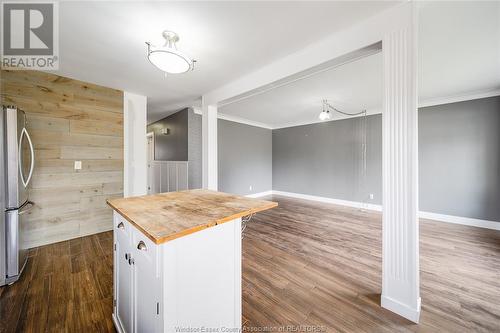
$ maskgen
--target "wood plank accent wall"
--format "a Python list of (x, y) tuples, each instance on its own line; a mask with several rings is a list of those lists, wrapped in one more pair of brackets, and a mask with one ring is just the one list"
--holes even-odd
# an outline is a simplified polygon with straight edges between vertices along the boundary
[[(36, 207), (29, 215), (27, 223), (22, 226), (26, 233), (26, 246), (33, 247), (104, 231), (112, 229), (112, 211), (105, 203), (106, 198), (123, 197), (123, 92), (55, 75), (36, 71), (1, 71), (1, 92), (3, 105), (15, 105), (26, 112), (29, 130), (35, 147), (35, 167), (30, 192), (30, 200), (35, 201)], [(82, 170), (74, 170), (74, 163), (77, 159), (82, 161)]]

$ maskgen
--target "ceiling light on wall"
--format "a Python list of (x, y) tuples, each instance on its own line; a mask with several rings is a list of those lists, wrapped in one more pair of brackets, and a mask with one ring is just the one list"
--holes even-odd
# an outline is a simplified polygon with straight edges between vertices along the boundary
[(179, 36), (175, 32), (169, 31), (164, 31), (162, 34), (166, 41), (164, 45), (160, 47), (155, 46), (148, 42), (146, 42), (149, 61), (155, 66), (164, 72), (174, 74), (183, 73), (194, 69), (194, 63), (197, 61), (192, 59), (182, 52), (177, 49), (176, 44), (179, 40)]

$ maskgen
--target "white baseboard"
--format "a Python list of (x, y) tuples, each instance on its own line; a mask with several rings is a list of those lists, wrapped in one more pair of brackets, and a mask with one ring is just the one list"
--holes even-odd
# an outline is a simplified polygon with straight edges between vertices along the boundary
[(327, 203), (341, 205), (355, 208), (372, 210), (376, 211), (380, 211), (383, 209), (380, 205), (365, 203), (336, 199), (325, 197), (316, 196), (290, 192), (278, 191), (272, 190), (272, 194), (302, 199)]
[(418, 304), (417, 309), (412, 308), (389, 297), (382, 295), (381, 298), (381, 305), (382, 307), (391, 311), (401, 316), (418, 324), (420, 316), (421, 308), (421, 298), (418, 299)]
[[(500, 230), (500, 222), (464, 217), (419, 211), (419, 217), (421, 218), (450, 223), (465, 225), (496, 230)], [(346, 206), (355, 208), (371, 210), (381, 212), (383, 207), (381, 205), (357, 202), (310, 195), (272, 190), (274, 191), (262, 192), (266, 195), (272, 194), (307, 200), (315, 201)]]
[(459, 224), (478, 227), (496, 230), (500, 230), (500, 222), (471, 218), (434, 213), (420, 211), (419, 216), (421, 218), (433, 220), (450, 223)]
[(271, 190), (263, 192), (262, 192), (251, 194), (245, 195), (246, 197), (253, 198), (257, 198), (272, 195), (273, 193), (273, 191)]

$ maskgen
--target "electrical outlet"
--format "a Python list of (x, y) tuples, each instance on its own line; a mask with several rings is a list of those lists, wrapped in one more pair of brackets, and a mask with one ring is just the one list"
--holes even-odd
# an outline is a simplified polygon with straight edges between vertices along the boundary
[(249, 187), (250, 192), (251, 191), (252, 191), (253, 188), (251, 184)]
[(373, 200), (374, 198), (374, 194), (370, 194), (369, 196), (370, 200)]
[(82, 168), (82, 162), (80, 161), (75, 161), (74, 164), (74, 169), (77, 170), (81, 170)]

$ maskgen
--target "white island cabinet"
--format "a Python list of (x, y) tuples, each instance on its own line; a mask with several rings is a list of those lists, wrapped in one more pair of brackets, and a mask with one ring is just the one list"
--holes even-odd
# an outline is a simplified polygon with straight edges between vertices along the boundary
[(161, 274), (161, 267), (158, 256), (158, 247), (116, 212), (114, 212), (114, 307), (113, 318), (119, 332), (162, 332), (160, 306), (162, 302), (161, 295), (162, 287), (160, 278)]
[(241, 303), (241, 217), (277, 206), (272, 202), (246, 198), (205, 190), (192, 190), (157, 195), (109, 200), (108, 204), (114, 209), (114, 299), (113, 319), (117, 331), (127, 333), (214, 331), (237, 332), (241, 327), (242, 308)]

